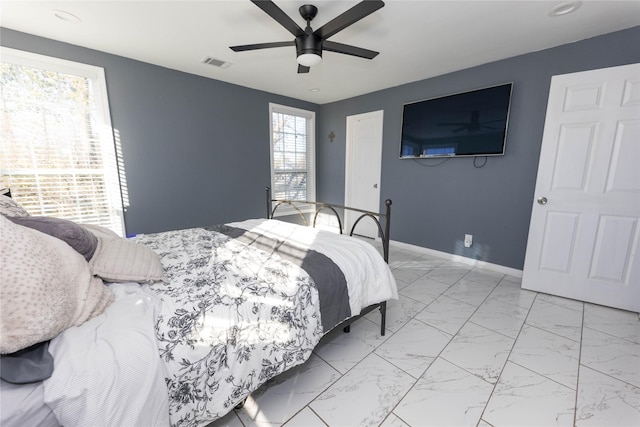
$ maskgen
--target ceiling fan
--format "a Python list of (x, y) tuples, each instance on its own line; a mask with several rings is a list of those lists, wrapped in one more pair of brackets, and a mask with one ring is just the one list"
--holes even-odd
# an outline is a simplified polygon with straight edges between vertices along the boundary
[(345, 28), (367, 16), (384, 6), (384, 2), (377, 0), (366, 0), (361, 2), (314, 31), (309, 24), (316, 16), (318, 8), (309, 4), (304, 5), (299, 8), (300, 15), (307, 22), (304, 30), (286, 14), (272, 0), (250, 0), (256, 5), (294, 35), (295, 39), (291, 41), (276, 42), (234, 46), (229, 47), (235, 52), (287, 46), (295, 46), (297, 54), (298, 73), (309, 73), (310, 67), (321, 62), (323, 50), (369, 59), (373, 59), (379, 52), (327, 40), (327, 39)]

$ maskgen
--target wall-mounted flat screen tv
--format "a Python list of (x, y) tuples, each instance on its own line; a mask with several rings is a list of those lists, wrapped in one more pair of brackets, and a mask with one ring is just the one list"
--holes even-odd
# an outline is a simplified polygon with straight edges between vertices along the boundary
[(405, 104), (403, 108), (402, 131), (400, 149), (400, 159), (469, 156), (489, 156), (504, 155), (511, 94), (512, 82), (501, 85), (440, 97)]

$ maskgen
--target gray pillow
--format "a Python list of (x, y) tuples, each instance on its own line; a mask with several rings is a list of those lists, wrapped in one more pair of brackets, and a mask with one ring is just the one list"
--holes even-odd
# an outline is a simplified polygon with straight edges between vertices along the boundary
[(88, 261), (91, 259), (95, 252), (99, 241), (95, 235), (81, 226), (71, 221), (58, 218), (38, 216), (29, 216), (15, 217), (6, 217), (12, 222), (19, 225), (31, 228), (62, 240), (83, 256)]
[(12, 384), (24, 384), (42, 381), (49, 378), (53, 372), (54, 366), (54, 361), (52, 355), (48, 352), (49, 341), (45, 341), (10, 354), (3, 354), (0, 358), (0, 378)]

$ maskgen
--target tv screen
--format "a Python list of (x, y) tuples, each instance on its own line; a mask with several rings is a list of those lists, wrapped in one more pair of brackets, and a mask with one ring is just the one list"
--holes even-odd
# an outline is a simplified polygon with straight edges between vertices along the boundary
[(405, 104), (403, 108), (402, 131), (400, 149), (400, 158), (423, 158), (469, 156), (492, 156), (504, 154), (512, 84), (512, 83)]

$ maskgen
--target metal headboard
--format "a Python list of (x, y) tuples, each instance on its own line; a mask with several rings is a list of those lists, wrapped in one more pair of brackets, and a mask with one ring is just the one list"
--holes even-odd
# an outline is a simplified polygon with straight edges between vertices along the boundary
[[(385, 200), (386, 212), (382, 213), (370, 211), (339, 205), (322, 202), (275, 199), (272, 198), (270, 187), (266, 187), (267, 218), (272, 219), (276, 211), (280, 206), (285, 205), (291, 206), (302, 219), (305, 225), (309, 225), (307, 219), (299, 206), (306, 205), (311, 205), (315, 206), (315, 212), (312, 226), (315, 227), (318, 215), (323, 209), (328, 209), (334, 214), (337, 219), (340, 234), (343, 234), (343, 221), (336, 209), (347, 210), (357, 212), (361, 214), (354, 222), (348, 236), (353, 236), (356, 227), (364, 217), (372, 218), (376, 225), (383, 244), (383, 255), (384, 259), (388, 264), (389, 254), (390, 230), (390, 220), (392, 200), (388, 199)], [(381, 222), (384, 221), (384, 228)], [(272, 207), (272, 203), (276, 205)]]

